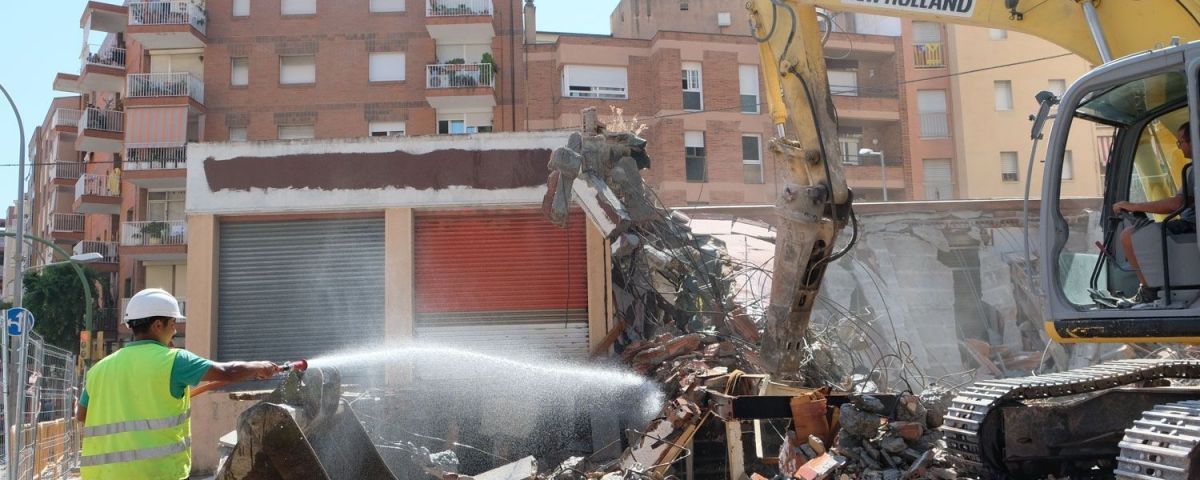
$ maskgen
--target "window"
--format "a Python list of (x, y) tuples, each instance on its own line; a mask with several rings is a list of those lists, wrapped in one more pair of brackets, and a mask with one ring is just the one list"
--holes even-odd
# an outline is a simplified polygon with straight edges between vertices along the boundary
[(1066, 150), (1064, 153), (1063, 164), (1061, 174), (1061, 180), (1074, 180), (1073, 163), (1073, 156), (1071, 150)]
[(1061, 97), (1065, 91), (1066, 84), (1064, 79), (1050, 79), (1048, 82), (1048, 90), (1052, 93), (1057, 97)]
[(939, 43), (942, 41), (940, 25), (936, 23), (915, 21), (912, 23), (913, 33), (913, 39), (915, 44), (922, 44)]
[(704, 142), (704, 132), (689, 131), (684, 133), (685, 153), (685, 162), (686, 180), (690, 182), (706, 182), (706, 158)]
[(997, 111), (1008, 111), (1013, 109), (1013, 97), (1011, 80), (999, 80), (994, 82), (995, 102), (995, 107)]
[(763, 167), (761, 147), (761, 138), (757, 135), (742, 135), (742, 153), (743, 163), (744, 183), (751, 184), (763, 183)]
[(150, 191), (147, 195), (147, 220), (161, 222), (185, 220), (185, 191), (179, 190), (173, 191)]
[(627, 69), (622, 67), (585, 66), (581, 65), (566, 65), (563, 71), (563, 97), (583, 98), (627, 99)]
[(691, 62), (683, 62), (682, 68), (683, 109), (686, 111), (699, 111), (703, 110), (701, 75), (701, 67), (699, 63)]
[(229, 141), (233, 142), (238, 141), (247, 141), (247, 129), (244, 127), (230, 127), (228, 130)]
[(924, 177), (923, 182), (926, 200), (950, 200), (954, 199), (954, 185), (952, 173), (951, 160), (944, 158), (938, 159), (922, 159)]
[(1007, 30), (1003, 29), (999, 29), (991, 28), (989, 31), (989, 38), (992, 40), (1003, 40), (1007, 38)]
[(250, 0), (233, 0), (232, 15), (236, 17), (243, 16), (250, 16)]
[(315, 72), (316, 67), (314, 55), (299, 55), (295, 56), (280, 56), (280, 84), (314, 84), (316, 79)]
[(454, 135), (462, 134), (485, 133), (492, 131), (492, 111), (484, 112), (454, 113), (438, 113), (438, 133)]
[(369, 134), (371, 137), (394, 136), (404, 136), (406, 131), (406, 123), (401, 121), (397, 122), (390, 121), (388, 122), (370, 122), (369, 127)]
[(859, 153), (862, 138), (861, 134), (839, 134), (839, 141), (842, 151), (843, 165), (857, 165), (861, 164)]
[(758, 74), (759, 70), (756, 65), (739, 65), (739, 85), (741, 112), (746, 113), (756, 114), (760, 112), (759, 105), (759, 78)]
[(311, 139), (315, 137), (313, 125), (289, 125), (285, 126), (278, 126), (278, 139), (282, 140), (303, 139)]
[(835, 95), (854, 96), (858, 96), (857, 77), (857, 73), (853, 71), (828, 70), (827, 73), (831, 94)]
[(316, 0), (281, 0), (281, 15), (316, 15)]
[(369, 11), (374, 13), (393, 12), (401, 12), (405, 11), (405, 6), (406, 0), (370, 0)]
[(231, 58), (231, 86), (244, 86), (248, 85), (249, 79), (249, 59), (244, 57)]
[(681, 11), (685, 11), (689, 10), (689, 5), (687, 1), (681, 1), (680, 4), (680, 9)]
[(918, 111), (920, 123), (920, 137), (925, 138), (945, 138), (949, 136), (946, 100), (945, 90), (918, 90)]
[(1001, 177), (1003, 182), (1019, 182), (1019, 167), (1018, 152), (1001, 152)]
[(401, 81), (405, 80), (405, 53), (401, 52), (378, 52), (369, 54), (369, 81), (373, 82), (396, 81)]

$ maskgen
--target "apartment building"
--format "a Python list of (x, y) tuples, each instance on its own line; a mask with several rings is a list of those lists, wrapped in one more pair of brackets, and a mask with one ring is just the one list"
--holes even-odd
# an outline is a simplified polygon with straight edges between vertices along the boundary
[[(76, 253), (101, 252), (105, 259), (95, 267), (109, 275), (116, 319), (123, 301), (141, 288), (158, 287), (174, 293), (186, 309), (188, 233), (185, 212), (186, 144), (200, 142), (476, 133), (522, 129), (521, 97), (524, 87), (517, 53), (523, 41), (520, 3), (471, 0), (412, 2), (404, 0), (215, 0), (153, 1), (131, 0), (122, 5), (90, 1), (80, 16), (83, 39), (79, 71), (55, 76), (54, 89), (77, 95), (56, 100), (34, 138), (37, 169), (29, 182), (38, 199), (35, 230)], [(45, 264), (50, 254), (39, 250), (31, 261)], [(116, 321), (103, 324), (115, 339)]]
[[(1038, 105), (1034, 97), (1039, 91), (1049, 91), (1060, 96), (1069, 84), (1092, 68), (1086, 61), (1046, 41), (1022, 33), (977, 27), (951, 26), (948, 30), (949, 39), (955, 46), (949, 59), (952, 89), (961, 100), (953, 105), (953, 126), (960, 169), (954, 173), (964, 198), (1019, 198), (1024, 196), (1032, 145), (1029, 116), (1037, 112)], [(1103, 165), (1112, 133), (1087, 122), (1073, 127), (1068, 143), (1062, 177), (1063, 196), (1100, 196), (1103, 190), (1102, 181)], [(1032, 173), (1032, 193), (1037, 198), (1041, 193), (1043, 151), (1038, 154)], [(1035, 61), (1030, 60), (1044, 57), (1054, 58)], [(1003, 64), (1003, 68), (988, 68)]]

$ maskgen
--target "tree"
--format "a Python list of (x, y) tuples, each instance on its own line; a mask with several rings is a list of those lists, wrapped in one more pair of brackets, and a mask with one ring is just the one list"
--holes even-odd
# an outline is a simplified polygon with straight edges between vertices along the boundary
[[(35, 331), (48, 343), (73, 352), (78, 352), (80, 330), (84, 329), (85, 301), (84, 288), (72, 266), (64, 264), (48, 267), (39, 272), (30, 274), (25, 277), (24, 307), (30, 310), (36, 318)], [(94, 299), (101, 293), (95, 290), (99, 279), (102, 288), (107, 289), (95, 271), (87, 267), (83, 267)]]

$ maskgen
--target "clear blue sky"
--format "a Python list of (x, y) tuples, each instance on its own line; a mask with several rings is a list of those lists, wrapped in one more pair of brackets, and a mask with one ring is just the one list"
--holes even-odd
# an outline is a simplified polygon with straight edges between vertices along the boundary
[[(54, 97), (72, 94), (52, 91), (52, 81), (57, 72), (77, 73), (80, 65), (78, 56), (82, 42), (82, 33), (78, 23), (87, 0), (38, 0), (34, 1), (0, 1), (0, 42), (6, 66), (0, 69), (0, 82), (13, 98), (22, 116), (28, 141), (36, 127), (41, 124)], [(608, 19), (618, 0), (536, 0), (538, 29), (550, 31), (605, 34), (610, 33)], [(19, 137), (16, 120), (6, 101), (0, 101), (0, 214), (17, 198)], [(108, 3), (121, 4), (120, 0), (102, 0)]]

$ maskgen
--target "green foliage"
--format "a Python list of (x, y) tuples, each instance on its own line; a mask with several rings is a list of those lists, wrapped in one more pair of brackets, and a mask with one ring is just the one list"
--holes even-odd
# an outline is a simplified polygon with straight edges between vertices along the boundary
[(492, 73), (498, 73), (498, 66), (493, 56), (490, 52), (486, 52), (482, 54), (480, 62), (482, 64), (491, 64)]
[[(82, 285), (78, 276), (70, 265), (57, 265), (26, 275), (24, 279), (25, 289), (23, 300), (24, 307), (30, 310), (36, 318), (35, 331), (44, 338), (46, 342), (73, 352), (78, 351), (79, 333), (84, 326), (85, 304), (85, 297)], [(91, 268), (83, 267), (93, 298), (99, 293), (95, 291), (95, 284), (100, 277)], [(107, 280), (100, 279), (102, 284)]]

